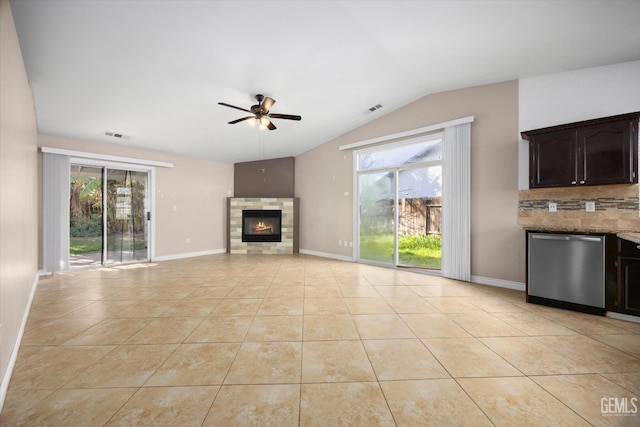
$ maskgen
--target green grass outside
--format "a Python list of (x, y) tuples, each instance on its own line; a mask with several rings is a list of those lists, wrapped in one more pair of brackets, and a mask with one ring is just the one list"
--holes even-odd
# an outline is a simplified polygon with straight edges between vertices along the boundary
[(102, 239), (101, 235), (96, 237), (70, 237), (70, 255), (78, 255), (87, 253), (100, 252), (102, 251)]
[[(70, 237), (70, 255), (79, 255), (87, 253), (102, 252), (102, 236), (97, 236), (95, 237)], [(108, 250), (111, 251), (119, 249), (120, 240), (114, 241), (110, 239), (108, 241)], [(136, 240), (136, 249), (146, 249), (146, 243), (142, 237)], [(129, 250), (133, 248), (130, 240), (125, 239), (123, 243), (124, 249)]]
[[(441, 241), (440, 236), (434, 235), (420, 235), (416, 236), (400, 236), (399, 245), (399, 264), (412, 265), (437, 269), (441, 269)], [(361, 236), (359, 252), (362, 259), (385, 262), (393, 262), (393, 251), (394, 239), (392, 233), (387, 235)]]

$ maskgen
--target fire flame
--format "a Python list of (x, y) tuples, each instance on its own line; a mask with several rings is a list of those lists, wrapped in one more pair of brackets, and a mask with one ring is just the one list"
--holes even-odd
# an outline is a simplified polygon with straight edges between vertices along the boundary
[(259, 221), (254, 228), (255, 232), (258, 233), (273, 233), (273, 227), (272, 225), (268, 225), (263, 221)]

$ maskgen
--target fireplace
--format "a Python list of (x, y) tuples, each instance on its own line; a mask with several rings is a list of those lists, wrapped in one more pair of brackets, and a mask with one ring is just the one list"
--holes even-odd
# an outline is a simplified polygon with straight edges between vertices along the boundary
[[(297, 231), (299, 227), (299, 200), (295, 198), (238, 198), (228, 197), (227, 202), (227, 253), (234, 254), (250, 254), (254, 255), (273, 254), (291, 254), (299, 252), (299, 239)], [(271, 215), (274, 210), (280, 215), (280, 221), (272, 225), (267, 225), (264, 216)], [(257, 229), (253, 230), (251, 224), (246, 225), (247, 221), (251, 222), (257, 218), (263, 221), (264, 226), (256, 222)], [(280, 238), (263, 234), (271, 231), (270, 227), (274, 227), (274, 234), (279, 234)], [(246, 211), (258, 211), (251, 213), (245, 220)], [(247, 234), (251, 235), (253, 241), (246, 241)], [(256, 231), (261, 234), (255, 238)], [(275, 233), (278, 227), (280, 233)], [(269, 239), (273, 241), (263, 241)]]
[(242, 242), (282, 242), (282, 237), (281, 232), (282, 210), (242, 210)]

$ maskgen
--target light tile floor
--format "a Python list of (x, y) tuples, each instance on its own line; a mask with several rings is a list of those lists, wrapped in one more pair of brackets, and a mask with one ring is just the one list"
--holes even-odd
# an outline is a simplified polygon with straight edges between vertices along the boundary
[(640, 324), (527, 304), (522, 292), (460, 282), (429, 275), (306, 256), (264, 256), (216, 255), (191, 259), (71, 272), (40, 279), (0, 420), (0, 425), (15, 426), (167, 425), (178, 426), (250, 426), (497, 425), (502, 426), (553, 425), (640, 426), (640, 402), (636, 401), (640, 393)]

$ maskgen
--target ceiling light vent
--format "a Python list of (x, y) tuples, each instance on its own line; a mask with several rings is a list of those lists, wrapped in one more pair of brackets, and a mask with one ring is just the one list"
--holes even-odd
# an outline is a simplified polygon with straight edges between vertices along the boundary
[(369, 108), (368, 110), (371, 112), (373, 112), (383, 107), (382, 106), (381, 104), (380, 104), (378, 104), (374, 106)]

